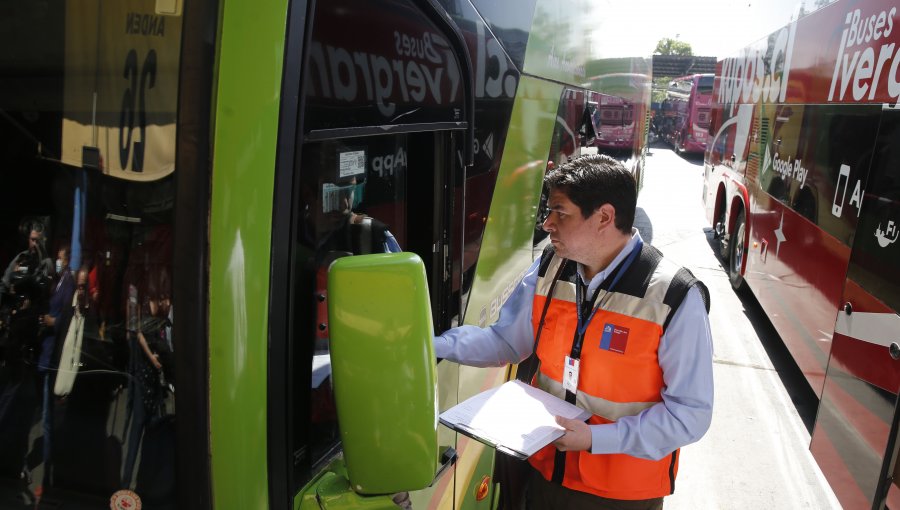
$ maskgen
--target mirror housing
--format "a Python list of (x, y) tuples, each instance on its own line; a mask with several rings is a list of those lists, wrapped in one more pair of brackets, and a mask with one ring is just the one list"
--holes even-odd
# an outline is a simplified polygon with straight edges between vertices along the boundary
[(437, 372), (433, 344), (433, 327), (426, 273), (421, 259), (413, 253), (386, 253), (339, 258), (330, 266), (328, 277), (328, 310), (331, 351), (331, 365), (335, 399), (349, 481), (354, 492), (365, 495), (394, 493), (422, 489), (432, 483), (439, 463), (438, 430)]

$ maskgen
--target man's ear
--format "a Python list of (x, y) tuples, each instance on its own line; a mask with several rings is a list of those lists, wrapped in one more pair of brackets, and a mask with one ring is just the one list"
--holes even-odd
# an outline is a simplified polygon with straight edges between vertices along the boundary
[(595, 214), (599, 214), (599, 222), (598, 227), (603, 228), (610, 224), (614, 224), (615, 220), (615, 216), (616, 212), (614, 206), (608, 203), (605, 203), (596, 210)]

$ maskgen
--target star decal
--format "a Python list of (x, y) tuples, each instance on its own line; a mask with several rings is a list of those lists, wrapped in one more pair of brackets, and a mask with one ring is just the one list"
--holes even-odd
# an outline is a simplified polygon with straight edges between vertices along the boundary
[(786, 237), (784, 235), (783, 230), (783, 226), (784, 212), (782, 212), (781, 221), (779, 227), (774, 232), (777, 240), (776, 251), (776, 257), (778, 256), (780, 248), (782, 242), (786, 241)]

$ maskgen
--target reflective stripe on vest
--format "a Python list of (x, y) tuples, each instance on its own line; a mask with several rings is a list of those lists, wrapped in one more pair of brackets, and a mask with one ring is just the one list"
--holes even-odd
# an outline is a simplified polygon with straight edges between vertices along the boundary
[[(576, 405), (591, 412), (590, 424), (604, 424), (637, 414), (661, 401), (660, 393), (664, 385), (657, 353), (665, 322), (671, 308), (662, 301), (679, 266), (662, 259), (650, 275), (628, 270), (621, 279), (630, 281), (621, 288), (642, 287), (642, 296), (600, 290), (596, 300), (600, 307), (585, 334), (582, 350)], [(613, 499), (649, 499), (671, 494), (677, 469), (677, 452), (658, 461), (642, 459), (622, 454), (592, 454), (585, 452), (567, 452), (563, 486)], [(565, 357), (570, 353), (577, 326), (575, 295), (575, 263), (564, 269), (548, 308), (538, 351), (540, 369), (531, 383), (561, 398), (566, 398), (562, 383)], [(553, 254), (551, 261), (539, 273), (533, 304), (533, 324), (538, 324), (552, 280), (561, 261)], [(553, 472), (555, 448), (551, 444), (528, 459), (549, 481)]]

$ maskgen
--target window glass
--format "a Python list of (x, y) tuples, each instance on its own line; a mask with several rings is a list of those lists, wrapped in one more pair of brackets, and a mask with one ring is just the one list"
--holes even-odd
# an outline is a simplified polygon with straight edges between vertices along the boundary
[(854, 250), (849, 273), (850, 277), (880, 300), (895, 310), (900, 310), (900, 274), (896, 262), (900, 256), (900, 205), (900, 149), (896, 142), (900, 132), (900, 114), (887, 110), (883, 116), (863, 202), (863, 208), (853, 245)]
[(620, 125), (623, 123), (624, 111), (624, 106), (605, 106), (600, 108), (600, 114), (601, 122), (607, 124), (615, 124)]
[(705, 75), (698, 78), (697, 92), (701, 94), (711, 94), (713, 91), (714, 79), (714, 75)]
[(0, 272), (0, 507), (50, 502), (68, 507), (66, 503), (109, 502), (114, 493), (139, 496), (145, 508), (164, 508), (175, 504), (175, 358), (180, 340), (171, 336), (174, 313), (172, 272), (176, 117), (181, 39), (181, 12), (159, 13), (156, 1), (72, 1), (28, 3), (6, 12), (0, 32), (0, 140)]
[(865, 175), (870, 166), (872, 152), (877, 134), (880, 105), (830, 105), (826, 106), (794, 106), (795, 111), (802, 115), (803, 136), (799, 140), (795, 157), (786, 160), (792, 165), (782, 165), (781, 172), (789, 183), (787, 203), (797, 211), (815, 221), (823, 230), (849, 246), (859, 217), (865, 186)]
[[(577, 127), (582, 121), (585, 110), (586, 94), (583, 90), (566, 89), (562, 94), (558, 108), (555, 125), (545, 171), (566, 163), (581, 154), (581, 140), (576, 139), (574, 135), (581, 130)], [(543, 224), (549, 213), (547, 202), (549, 198), (549, 191), (543, 185), (535, 219), (535, 228), (533, 238), (533, 246), (536, 250), (549, 235), (543, 228)], [(599, 111), (601, 130), (606, 121), (604, 115), (611, 116), (618, 119), (618, 124), (621, 124), (621, 107), (612, 107), (608, 108), (600, 106)], [(597, 103), (601, 96), (595, 93), (590, 102)]]
[[(337, 419), (332, 389), (328, 318), (327, 271), (330, 263), (344, 256), (401, 251), (410, 248), (407, 213), (407, 165), (409, 150), (408, 135), (365, 137), (304, 145), (298, 174), (300, 216), (298, 220), (296, 244), (294, 350), (296, 401), (294, 405), (296, 454), (295, 463), (302, 479), (310, 472), (311, 467), (335, 450), (339, 441)], [(303, 366), (311, 366), (308, 378)]]

